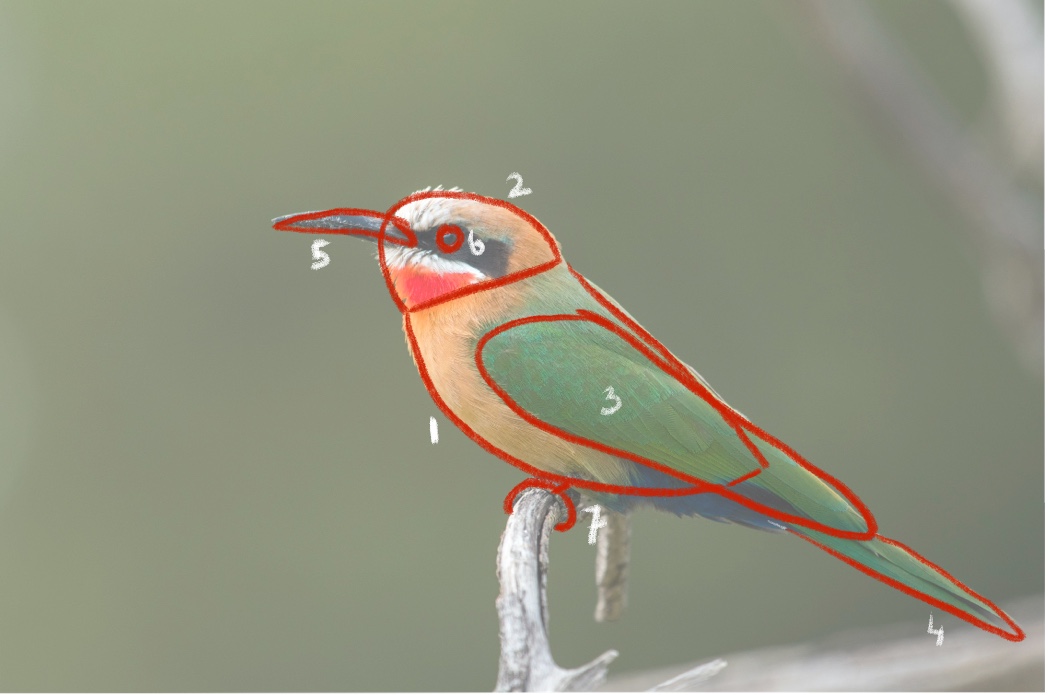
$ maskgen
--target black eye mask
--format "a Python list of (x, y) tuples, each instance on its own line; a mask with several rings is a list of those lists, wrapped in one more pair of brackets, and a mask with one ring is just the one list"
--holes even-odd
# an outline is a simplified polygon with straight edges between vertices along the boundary
[(458, 249), (452, 252), (445, 252), (438, 246), (436, 238), (439, 228), (435, 227), (430, 229), (417, 233), (418, 248), (432, 253), (438, 257), (461, 262), (470, 265), (483, 273), (490, 278), (498, 278), (506, 275), (509, 259), (510, 247), (508, 243), (499, 240), (485, 238), (475, 232), (474, 237), (475, 242), (480, 241), (484, 248), (480, 254), (475, 254), (471, 248), (468, 237), (470, 229), (462, 226), (463, 240)]

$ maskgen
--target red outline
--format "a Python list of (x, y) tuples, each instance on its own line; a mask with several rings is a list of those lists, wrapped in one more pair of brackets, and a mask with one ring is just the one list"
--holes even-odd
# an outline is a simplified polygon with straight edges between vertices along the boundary
[(994, 603), (971, 589), (956, 579), (948, 572), (901, 542), (886, 537), (879, 534), (875, 538), (890, 545), (900, 548), (921, 562), (946, 578), (965, 593), (991, 607), (1000, 618), (1017, 632), (1010, 633), (943, 601), (923, 593), (856, 561), (821, 543), (798, 532), (788, 529), (789, 532), (816, 546), (858, 570), (902, 592), (933, 606), (944, 610), (973, 625), (1010, 641), (1018, 642), (1024, 640), (1026, 636), (1023, 630), (1016, 622)]
[[(854, 540), (870, 540), (876, 533), (876, 524), (868, 509), (861, 502), (857, 505), (867, 524), (867, 531), (849, 531), (829, 526), (804, 517), (788, 514), (754, 501), (728, 488), (758, 474), (769, 464), (752, 443), (748, 446), (760, 464), (758, 468), (726, 484), (712, 483), (687, 474), (661, 463), (625, 450), (608, 446), (592, 439), (576, 435), (542, 420), (524, 409), (495, 380), (484, 366), (482, 354), (485, 346), (492, 338), (515, 327), (539, 322), (589, 321), (614, 333), (643, 354), (672, 377), (676, 375), (667, 368), (664, 361), (639, 340), (607, 319), (592, 312), (581, 310), (576, 314), (561, 314), (524, 317), (501, 324), (481, 337), (475, 350), (475, 363), (483, 379), (514, 413), (535, 427), (564, 440), (648, 467), (688, 483), (692, 494), (706, 492), (717, 493), (754, 511), (784, 523), (811, 529), (842, 538)], [(681, 488), (650, 488), (634, 486), (610, 486), (565, 476), (554, 476), (547, 473), (547, 477), (571, 482), (573, 486), (632, 496), (659, 497), (680, 494)], [(718, 411), (729, 424), (734, 426), (742, 442), (749, 443), (738, 423), (743, 418), (722, 404)], [(707, 389), (696, 393), (713, 406), (719, 403)], [(815, 475), (835, 488), (832, 478), (813, 466)], [(854, 493), (837, 490), (851, 500), (856, 498)]]
[(527, 488), (538, 488), (545, 489), (561, 498), (567, 510), (566, 519), (553, 526), (555, 530), (564, 532), (573, 527), (577, 518), (576, 508), (572, 500), (567, 494), (568, 482), (553, 481), (536, 478), (528, 478), (517, 485), (505, 496), (503, 505), (505, 514), (512, 514), (514, 504), (518, 495)]
[(406, 236), (405, 240), (390, 238), (388, 242), (408, 247), (413, 247), (417, 245), (417, 237), (406, 221), (400, 218), (392, 220), (386, 215), (368, 209), (350, 208), (336, 208), (328, 210), (304, 213), (290, 216), (274, 224), (273, 229), (280, 231), (287, 231), (314, 234), (319, 236), (332, 235), (347, 235), (373, 238), (377, 240), (381, 238), (381, 233), (366, 229), (349, 227), (340, 229), (332, 229), (312, 227), (299, 227), (294, 225), (301, 222), (309, 221), (335, 215), (345, 215), (361, 217), (371, 217), (384, 220), (383, 228), (387, 222), (393, 221), (396, 228)]
[[(412, 326), (411, 314), (461, 297), (510, 284), (543, 273), (561, 264), (563, 260), (554, 237), (536, 218), (511, 203), (471, 193), (447, 191), (427, 191), (406, 196), (383, 213), (358, 208), (341, 208), (292, 216), (275, 224), (273, 229), (322, 235), (341, 234), (374, 238), (377, 242), (380, 268), (389, 293), (404, 318), (406, 338), (424, 385), (441, 412), (484, 450), (533, 476), (514, 487), (504, 500), (504, 510), (510, 514), (516, 494), (528, 487), (540, 487), (560, 496), (568, 509), (568, 518), (554, 527), (561, 532), (570, 529), (576, 521), (576, 509), (565, 492), (571, 487), (613, 494), (670, 497), (715, 492), (768, 516), (844, 539), (864, 540), (877, 539), (900, 548), (945, 577), (964, 592), (990, 606), (999, 617), (1017, 632), (1013, 634), (882, 574), (794, 530), (787, 530), (879, 581), (1002, 638), (1015, 642), (1025, 639), (1025, 632), (1004, 611), (904, 544), (877, 534), (877, 523), (867, 506), (843, 483), (810, 463), (794, 450), (737, 413), (713, 394), (663, 345), (566, 262), (565, 266), (592, 298), (619, 321), (622, 326), (584, 308), (573, 314), (528, 317), (501, 324), (481, 338), (474, 356), (481, 375), (497, 395), (521, 417), (548, 433), (670, 474), (695, 485), (689, 488), (644, 488), (612, 485), (549, 473), (528, 464), (491, 444), (460, 419), (440, 397), (428, 372)], [(585, 319), (608, 329), (638, 349), (655, 364), (717, 410), (732, 427), (760, 464), (756, 469), (724, 485), (708, 483), (655, 462), (554, 428), (521, 409), (491, 378), (480, 359), (483, 346), (492, 336), (526, 322)], [(405, 219), (395, 216), (398, 209), (411, 202), (432, 197), (466, 199), (506, 209), (528, 223), (548, 243), (553, 257), (547, 262), (499, 278), (470, 285), (408, 308), (396, 293), (385, 257), (385, 243), (415, 247), (419, 241)], [(867, 533), (841, 531), (755, 503), (728, 489), (762, 472), (769, 464), (747, 433), (774, 447), (841, 493), (859, 510), (867, 524)], [(295, 227), (296, 223), (335, 214), (366, 216), (383, 219), (379, 231), (349, 228), (340, 230)], [(387, 235), (391, 223), (404, 239)]]
[[(447, 253), (453, 253), (461, 247), (464, 240), (464, 235), (461, 228), (456, 225), (447, 224), (441, 226), (437, 231), (435, 235), (435, 243), (442, 252)], [(448, 234), (452, 234), (454, 238), (454, 242), (447, 244), (444, 241), (444, 236)]]

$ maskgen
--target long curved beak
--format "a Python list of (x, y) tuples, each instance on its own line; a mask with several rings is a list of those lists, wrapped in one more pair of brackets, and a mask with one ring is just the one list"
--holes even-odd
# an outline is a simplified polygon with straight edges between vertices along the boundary
[[(327, 235), (336, 234), (378, 240), (382, 237), (384, 243), (412, 247), (417, 245), (416, 235), (404, 219), (365, 209), (337, 208), (332, 210), (297, 213), (272, 219), (272, 225), (275, 230)], [(383, 231), (383, 222), (388, 221)]]

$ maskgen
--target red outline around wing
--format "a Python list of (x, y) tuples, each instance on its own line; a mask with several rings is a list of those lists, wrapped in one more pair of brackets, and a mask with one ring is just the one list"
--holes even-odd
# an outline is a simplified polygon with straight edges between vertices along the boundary
[[(498, 384), (485, 367), (482, 355), (484, 347), (495, 336), (521, 325), (544, 322), (585, 321), (595, 324), (615, 334), (640, 352), (671, 377), (677, 378), (677, 374), (669, 368), (663, 360), (639, 340), (611, 321), (592, 312), (581, 310), (576, 314), (561, 314), (524, 317), (504, 323), (484, 335), (478, 342), (475, 352), (476, 366), (483, 379), (514, 413), (535, 427), (564, 440), (648, 467), (688, 483), (693, 494), (707, 492), (719, 494), (756, 512), (782, 522), (853, 540), (868, 540), (876, 534), (876, 526), (872, 514), (860, 503), (856, 505), (867, 523), (867, 531), (848, 531), (823, 524), (804, 517), (788, 514), (749, 499), (729, 488), (733, 485), (760, 473), (762, 467), (768, 467), (767, 461), (751, 446), (761, 467), (724, 485), (712, 483), (684, 473), (659, 462), (622, 449), (611, 447), (595, 440), (570, 433), (543, 420), (522, 408), (505, 389)], [(697, 394), (713, 406), (720, 405), (717, 412), (733, 427), (744, 444), (748, 442), (739, 425), (740, 416), (716, 399), (705, 389)], [(681, 494), (679, 488), (654, 488), (627, 486), (616, 486), (616, 494), (655, 497)], [(578, 481), (575, 485), (594, 485), (589, 481)], [(829, 476), (818, 476), (826, 483)], [(859, 499), (852, 493), (849, 500)]]
[[(854, 492), (843, 482), (812, 464), (786, 444), (741, 416), (718, 398), (679, 360), (651, 334), (609, 300), (582, 275), (569, 266), (568, 270), (591, 296), (622, 323), (627, 326), (647, 345), (659, 352), (665, 360), (661, 366), (681, 383), (720, 412), (727, 421), (735, 426), (740, 437), (764, 467), (768, 465), (764, 458), (750, 440), (744, 436), (740, 430), (748, 431), (788, 456), (796, 463), (834, 488), (859, 510), (867, 524), (870, 538), (877, 533), (877, 524), (870, 510)], [(742, 482), (738, 479), (729, 485)]]

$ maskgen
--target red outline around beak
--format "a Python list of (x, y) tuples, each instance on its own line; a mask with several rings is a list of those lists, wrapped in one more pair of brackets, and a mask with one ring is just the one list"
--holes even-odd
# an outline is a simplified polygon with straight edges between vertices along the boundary
[(417, 238), (407, 221), (390, 213), (382, 213), (366, 209), (346, 208), (337, 208), (329, 210), (299, 213), (275, 219), (272, 224), (274, 230), (314, 234), (319, 236), (330, 235), (344, 235), (381, 240), (387, 244), (394, 244), (412, 248), (417, 245)]

